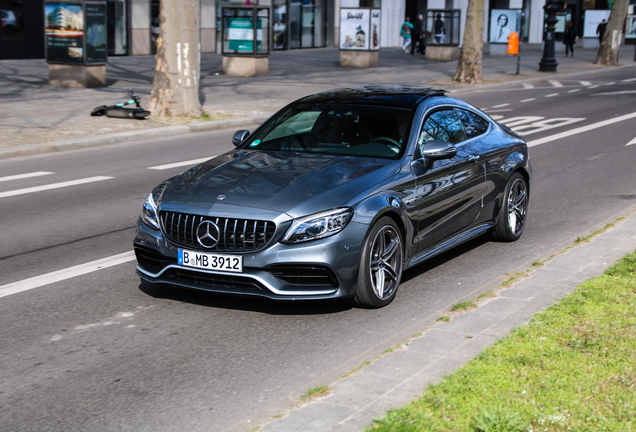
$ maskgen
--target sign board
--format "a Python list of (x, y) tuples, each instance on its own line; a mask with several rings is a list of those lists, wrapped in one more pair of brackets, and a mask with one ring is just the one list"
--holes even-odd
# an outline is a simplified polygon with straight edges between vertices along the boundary
[(508, 38), (512, 32), (516, 32), (520, 35), (521, 30), (520, 26), (521, 10), (515, 9), (494, 9), (491, 11), (490, 26), (490, 34), (489, 43), (497, 43), (508, 44)]
[[(251, 53), (254, 51), (253, 44), (254, 40), (253, 19), (252, 17), (236, 17), (228, 19), (228, 27), (229, 49), (245, 53)], [(261, 21), (257, 20), (257, 51), (261, 50), (263, 35)]]
[(82, 3), (45, 3), (45, 30), (47, 61), (55, 62), (74, 63), (84, 63), (84, 21)]
[(630, 39), (636, 39), (636, 15), (628, 15), (626, 21), (626, 31), (625, 38)]
[(103, 63), (107, 61), (107, 38), (106, 15), (106, 5), (102, 3), (86, 3), (85, 9), (86, 37), (86, 63)]
[(354, 9), (344, 8), (340, 10), (340, 49), (353, 50), (379, 50), (380, 46), (380, 33), (381, 9)]
[(598, 26), (604, 18), (607, 23), (610, 14), (610, 10), (585, 10), (584, 27), (584, 32), (583, 37), (594, 37), (598, 38), (597, 30)]

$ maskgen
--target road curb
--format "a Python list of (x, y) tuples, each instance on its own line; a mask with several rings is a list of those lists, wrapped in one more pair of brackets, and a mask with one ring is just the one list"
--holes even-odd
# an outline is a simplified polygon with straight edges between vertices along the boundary
[(18, 157), (98, 147), (128, 142), (167, 137), (233, 128), (248, 127), (261, 124), (268, 119), (269, 115), (228, 119), (204, 122), (181, 126), (168, 126), (144, 130), (123, 132), (113, 134), (79, 138), (52, 142), (19, 146), (0, 149), (0, 160)]

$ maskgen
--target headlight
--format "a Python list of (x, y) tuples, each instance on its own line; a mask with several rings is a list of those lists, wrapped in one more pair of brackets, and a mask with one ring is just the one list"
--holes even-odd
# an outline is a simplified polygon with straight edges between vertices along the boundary
[(142, 221), (151, 227), (158, 230), (160, 229), (157, 213), (157, 207), (154, 201), (152, 193), (149, 193), (144, 199), (142, 208), (141, 217)]
[(283, 239), (281, 243), (296, 243), (324, 238), (336, 234), (345, 228), (353, 216), (353, 210), (349, 208), (341, 208), (308, 216), (303, 218), (294, 220)]

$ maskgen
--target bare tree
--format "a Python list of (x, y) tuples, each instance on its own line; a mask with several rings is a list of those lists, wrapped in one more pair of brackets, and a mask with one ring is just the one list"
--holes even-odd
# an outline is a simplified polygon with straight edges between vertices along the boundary
[(619, 51), (625, 19), (626, 19), (629, 0), (614, 0), (607, 26), (600, 45), (595, 64), (606, 65), (619, 65)]
[(200, 0), (161, 0), (159, 17), (160, 29), (157, 44), (156, 66), (150, 102), (148, 108), (153, 116), (163, 117), (186, 116), (200, 116), (202, 112), (199, 96), (200, 56)]
[(464, 35), (456, 73), (454, 80), (463, 83), (474, 84), (483, 82), (482, 73), (483, 39), (485, 0), (468, 0), (468, 7), (467, 11)]

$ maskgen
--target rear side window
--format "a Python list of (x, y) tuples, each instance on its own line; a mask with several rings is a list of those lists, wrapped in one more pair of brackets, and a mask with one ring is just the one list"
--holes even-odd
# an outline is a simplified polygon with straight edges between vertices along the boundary
[(467, 139), (462, 122), (455, 109), (444, 109), (431, 114), (424, 123), (422, 130), (418, 138), (418, 143), (421, 149), (425, 143), (431, 140), (438, 140), (448, 142), (454, 144), (458, 144)]
[(457, 108), (456, 111), (464, 127), (465, 132), (468, 139), (474, 138), (483, 134), (487, 131), (489, 125), (488, 122), (476, 114), (466, 110)]

